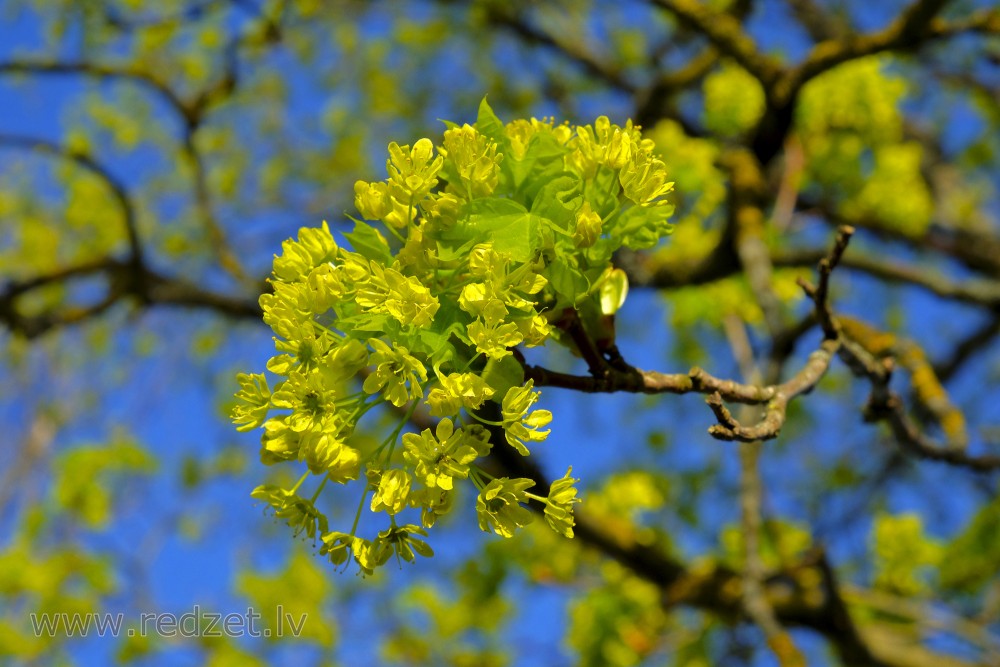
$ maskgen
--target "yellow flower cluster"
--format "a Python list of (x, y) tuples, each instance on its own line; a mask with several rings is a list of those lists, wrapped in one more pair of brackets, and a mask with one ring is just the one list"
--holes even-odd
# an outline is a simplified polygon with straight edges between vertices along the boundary
[[(544, 503), (546, 520), (556, 532), (571, 537), (576, 490), (570, 473), (554, 483), (546, 497), (531, 495), (532, 479), (494, 478), (477, 464), (496, 446), (510, 447), (525, 456), (548, 436), (551, 411), (533, 408), (540, 396), (514, 354), (514, 347), (543, 345), (551, 339), (565, 309), (577, 309), (583, 322), (624, 301), (624, 285), (610, 296), (611, 254), (621, 246), (647, 247), (669, 232), (670, 205), (663, 199), (672, 187), (663, 163), (631, 122), (621, 128), (602, 116), (591, 126), (573, 127), (535, 119), (502, 124), (484, 102), (475, 125), (449, 125), (439, 146), (424, 137), (411, 145), (390, 144), (385, 181), (355, 183), (355, 205), (363, 218), (346, 237), (350, 249), (337, 243), (328, 226), (305, 228), (276, 255), (269, 291), (260, 298), (265, 321), (275, 332), (276, 353), (267, 364), (274, 390), (264, 374), (242, 374), (233, 417), (240, 431), (263, 428), (261, 459), (266, 465), (297, 461), (305, 470), (293, 489), (262, 485), (253, 493), (299, 533), (322, 540), (321, 551), (339, 566), (351, 558), (366, 575), (395, 556), (407, 561), (433, 553), (420, 537), (453, 507), (457, 485), (465, 480), (480, 490), (475, 505), (481, 528), (508, 537), (531, 519), (528, 500)], [(330, 531), (318, 503), (325, 484), (355, 481), (361, 486), (358, 518), (349, 531)], [(354, 436), (359, 420), (372, 409), (396, 414), (398, 425), (380, 444)], [(403, 432), (421, 404), (440, 421), (419, 433)], [(359, 519), (365, 506), (389, 525), (364, 537)], [(298, 491), (311, 475), (321, 479), (309, 498)], [(386, 237), (370, 223), (382, 222)]]

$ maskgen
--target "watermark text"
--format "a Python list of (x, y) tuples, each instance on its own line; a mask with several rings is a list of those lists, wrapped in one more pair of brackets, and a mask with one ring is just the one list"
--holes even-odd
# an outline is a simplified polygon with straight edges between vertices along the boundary
[(299, 637), (309, 616), (304, 613), (297, 615), (287, 611), (279, 603), (274, 610), (273, 623), (267, 624), (259, 612), (249, 606), (245, 612), (224, 614), (202, 610), (199, 605), (194, 605), (191, 611), (182, 614), (166, 613), (140, 613), (136, 623), (125, 624), (126, 617), (124, 613), (71, 613), (66, 612), (30, 613), (29, 617), (32, 631), (36, 637), (139, 637), (156, 636), (165, 638), (216, 637)]

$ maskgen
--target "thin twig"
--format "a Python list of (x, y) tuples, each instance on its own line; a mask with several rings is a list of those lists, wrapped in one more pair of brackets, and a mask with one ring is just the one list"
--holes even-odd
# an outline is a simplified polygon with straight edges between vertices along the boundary
[(818, 286), (814, 287), (803, 279), (798, 282), (809, 297), (813, 300), (818, 321), (827, 340), (838, 340), (839, 334), (831, 313), (828, 299), (830, 274), (839, 263), (855, 230), (850, 226), (843, 226), (838, 229), (836, 241), (830, 253), (819, 261), (818, 268), (819, 279)]

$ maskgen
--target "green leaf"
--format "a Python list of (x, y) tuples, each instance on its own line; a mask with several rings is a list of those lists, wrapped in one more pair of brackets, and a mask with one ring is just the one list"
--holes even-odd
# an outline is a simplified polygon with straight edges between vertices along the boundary
[(394, 334), (399, 328), (399, 322), (387, 314), (379, 314), (365, 313), (348, 318), (342, 318), (337, 321), (338, 328), (343, 330), (368, 331), (390, 334)]
[(533, 166), (531, 170), (518, 190), (518, 195), (522, 197), (527, 201), (533, 202), (538, 196), (543, 187), (552, 180), (564, 174), (565, 170), (562, 160), (547, 162), (537, 161)]
[(496, 115), (484, 97), (480, 104), (476, 124), (476, 129), (481, 133), (499, 144), (503, 145), (506, 140), (504, 125)]
[(500, 360), (490, 359), (486, 365), (482, 376), (489, 386), (495, 390), (492, 400), (499, 404), (510, 388), (523, 386), (524, 382), (524, 371), (520, 363), (512, 356), (506, 356)]
[(615, 242), (608, 238), (599, 238), (594, 245), (589, 248), (584, 249), (583, 254), (589, 266), (599, 268), (607, 265), (618, 246)]
[(592, 209), (605, 218), (619, 205), (619, 196), (621, 192), (621, 187), (617, 171), (600, 165), (594, 178), (593, 185), (587, 189), (587, 200), (591, 205)]
[(476, 243), (476, 239), (470, 239), (460, 245), (455, 246), (447, 245), (437, 242), (437, 257), (440, 261), (449, 262), (465, 257)]
[(1000, 571), (1000, 497), (982, 507), (966, 527), (945, 549), (939, 574), (939, 580), (944, 588), (972, 593), (995, 580)]
[(547, 268), (547, 277), (553, 290), (561, 297), (560, 301), (568, 305), (574, 305), (579, 301), (585, 299), (590, 289), (590, 282), (576, 266), (571, 265), (563, 255), (557, 255)]
[(380, 232), (364, 221), (354, 220), (355, 224), (354, 230), (350, 233), (345, 234), (345, 238), (349, 241), (353, 250), (368, 259), (387, 265), (392, 265), (392, 253), (385, 239)]
[(458, 325), (452, 325), (449, 329), (441, 332), (430, 329), (420, 329), (417, 335), (417, 339), (420, 345), (414, 345), (412, 351), (419, 351), (424, 352), (428, 356), (432, 363), (440, 363), (454, 356), (454, 346), (450, 343), (451, 329)]
[(466, 208), (464, 220), (444, 234), (445, 239), (462, 242), (473, 240), (477, 243), (493, 240), (495, 251), (509, 253), (514, 261), (523, 262), (529, 260), (533, 253), (533, 240), (538, 239), (538, 230), (541, 218), (527, 211), (525, 207), (510, 199), (498, 197), (473, 200)]
[(560, 144), (550, 133), (536, 133), (530, 140), (523, 157), (519, 160), (515, 159), (512, 153), (507, 152), (501, 166), (502, 170), (508, 175), (513, 188), (520, 194), (528, 196), (529, 201), (537, 192), (537, 186), (530, 192), (519, 193), (521, 186), (536, 186), (547, 182), (549, 174), (553, 174), (563, 171), (563, 157), (569, 152), (568, 148)]
[(673, 225), (667, 221), (674, 211), (674, 205), (663, 205), (661, 206), (633, 206), (612, 219), (612, 224), (606, 226), (612, 237), (619, 239), (622, 245), (635, 249), (643, 249), (655, 246), (662, 237), (672, 232)]
[(575, 214), (582, 203), (582, 181), (578, 175), (567, 172), (562, 172), (543, 186), (535, 197), (531, 208), (531, 212), (552, 221), (561, 230), (569, 230), (575, 221)]

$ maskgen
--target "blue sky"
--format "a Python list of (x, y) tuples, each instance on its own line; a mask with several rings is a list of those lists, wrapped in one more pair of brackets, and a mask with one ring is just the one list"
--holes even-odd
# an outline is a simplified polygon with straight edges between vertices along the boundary
[[(22, 362), (28, 370), (20, 376), (11, 363), (0, 363), (0, 418), (9, 432), (20, 432), (36, 403), (62, 403), (73, 414), (72, 423), (55, 438), (56, 452), (105, 439), (119, 427), (156, 454), (164, 474), (126, 482), (113, 531), (93, 533), (74, 529), (71, 538), (89, 550), (134, 556), (144, 577), (122, 579), (122, 594), (109, 603), (108, 610), (185, 612), (196, 604), (226, 612), (245, 609), (247, 602), (233, 591), (234, 573), (247, 562), (264, 569), (280, 568), (294, 542), (248, 496), (263, 476), (257, 456), (257, 434), (236, 434), (219, 407), (235, 391), (234, 372), (261, 368), (272, 352), (271, 334), (262, 324), (230, 324), (210, 354), (192, 354), (190, 341), (214, 334), (208, 314), (161, 309), (136, 315), (119, 308), (110, 315), (119, 328), (105, 341), (106, 351), (91, 356), (87, 341), (102, 334), (88, 327), (62, 334), (43, 350), (30, 351)], [(537, 454), (549, 476), (559, 476), (570, 464), (586, 489), (608, 471), (650, 467), (695, 471), (716, 462), (721, 469), (699, 504), (705, 531), (689, 531), (677, 518), (667, 519), (679, 550), (689, 556), (714, 547), (713, 530), (738, 519), (735, 485), (737, 471), (733, 445), (712, 440), (705, 431), (712, 417), (699, 396), (656, 398), (652, 409), (635, 409), (648, 400), (632, 395), (582, 396), (547, 388), (542, 403), (555, 414), (551, 437)], [(835, 561), (863, 573), (871, 506), (855, 517), (848, 497), (812, 497), (808, 477), (866, 442), (876, 448), (875, 429), (857, 418), (866, 393), (855, 383), (848, 399), (826, 402), (823, 387), (809, 399), (814, 426), (805, 438), (768, 443), (764, 469), (768, 513), (796, 520), (841, 518), (849, 527), (829, 547)], [(949, 307), (911, 288), (886, 288), (858, 274), (836, 273), (838, 307), (879, 320), (887, 300), (898, 299), (907, 312), (906, 329), (933, 353), (981, 319), (967, 308)], [(906, 483), (889, 484), (885, 510), (923, 512), (929, 531), (942, 537), (953, 533), (982, 497), (961, 473), (936, 465), (908, 466)], [(0, 131), (59, 140), (69, 103), (83, 90), (77, 79), (57, 77), (23, 87), (0, 77)], [(678, 342), (669, 322), (670, 301), (649, 291), (633, 291), (619, 318), (620, 345), (628, 361), (641, 368), (680, 371), (670, 353)], [(536, 647), (516, 653), (516, 665), (571, 665), (573, 659), (558, 639), (565, 627), (568, 590), (552, 587), (532, 596), (511, 626), (515, 646)], [(431, 533), (438, 556), (433, 562), (386, 572), (384, 586), (402, 585), (422, 577), (440, 578), (494, 537), (479, 532), (469, 511), (463, 511), (452, 525)], [(374, 602), (359, 601), (333, 610), (345, 641), (341, 657), (348, 663), (377, 659), (378, 637), (370, 629), (384, 620)], [(209, 461), (227, 446), (244, 454), (246, 465), (242, 474), (219, 477), (192, 491), (181, 484), (184, 460)], [(762, 44), (779, 43), (784, 54), (799, 56), (806, 43), (771, 2), (749, 25)], [(249, 266), (265, 267), (281, 238), (295, 234), (294, 211), (279, 222), (255, 221), (265, 232), (249, 246), (260, 251), (246, 259)], [(0, 20), (0, 60), (38, 42), (37, 24), (28, 13), (15, 22)], [(980, 398), (983, 374), (971, 371), (959, 378), (954, 394), (972, 400), (985, 423), (1000, 420), (1000, 405)], [(738, 373), (718, 333), (696, 331), (714, 353), (709, 370), (720, 377)], [(961, 106), (944, 134), (957, 145), (976, 137), (976, 114)], [(580, 105), (581, 114), (623, 113), (628, 103), (621, 96), (595, 97)], [(105, 665), (117, 645), (92, 639), (77, 657), (81, 664)], [(157, 166), (132, 157), (113, 162), (115, 173), (128, 181)], [(294, 111), (303, 114), (329, 103), (302, 81)], [(863, 3), (862, 23), (882, 25), (897, 3)], [(429, 111), (428, 132), (440, 131), (436, 115), (471, 121), (475, 109), (447, 109)], [(201, 664), (196, 651), (181, 651), (150, 664)], [(646, 435), (667, 429), (670, 445), (660, 451), (646, 446)], [(334, 586), (347, 592), (361, 585), (348, 574), (331, 576)], [(816, 336), (805, 340), (790, 368), (802, 362)], [(0, 521), (0, 545), (10, 538), (13, 520)], [(136, 608), (136, 591), (143, 591), (151, 608)], [(379, 39), (377, 23), (369, 23), (367, 39)], [(878, 457), (856, 461), (862, 469), (873, 468)], [(49, 481), (40, 474), (35, 481), (43, 496)], [(806, 636), (803, 641), (815, 652), (822, 643)], [(552, 364), (572, 364), (565, 356), (555, 355)], [(357, 174), (372, 181), (384, 174)], [(1, 151), (0, 159), (11, 160), (11, 151)], [(842, 365), (833, 375), (846, 379)]]

